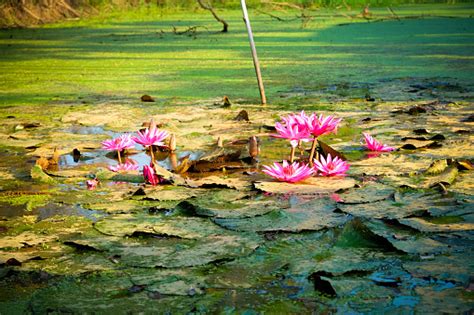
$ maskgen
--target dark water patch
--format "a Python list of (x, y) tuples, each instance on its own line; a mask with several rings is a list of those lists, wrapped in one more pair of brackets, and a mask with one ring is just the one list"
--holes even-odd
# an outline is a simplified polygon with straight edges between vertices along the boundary
[(38, 215), (38, 220), (42, 220), (59, 215), (62, 216), (64, 215), (69, 216), (77, 216), (84, 217), (92, 221), (96, 221), (108, 215), (103, 212), (91, 210), (83, 208), (79, 205), (67, 205), (52, 203), (48, 203), (46, 206), (38, 207), (33, 213)]

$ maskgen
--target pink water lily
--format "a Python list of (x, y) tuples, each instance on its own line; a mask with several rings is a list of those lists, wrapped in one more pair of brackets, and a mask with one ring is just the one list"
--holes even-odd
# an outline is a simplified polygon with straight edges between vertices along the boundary
[(318, 116), (314, 113), (309, 116), (307, 120), (307, 124), (308, 132), (315, 137), (319, 137), (319, 136), (328, 134), (333, 132), (336, 133), (338, 126), (342, 119), (343, 118), (336, 118), (333, 116), (329, 116), (325, 117), (321, 114)]
[(315, 159), (314, 162), (314, 166), (315, 170), (319, 171), (322, 176), (345, 176), (346, 171), (350, 168), (349, 164), (338, 157), (337, 156), (333, 158), (330, 154), (327, 154), (326, 160), (321, 154), (319, 161)]
[(89, 180), (86, 181), (87, 189), (90, 190), (94, 190), (98, 185), (100, 183), (98, 179), (96, 178)]
[(277, 138), (281, 138), (288, 139), (290, 142), (291, 146), (295, 148), (300, 140), (305, 141), (309, 141), (310, 135), (304, 125), (299, 125), (295, 120), (291, 119), (283, 124), (277, 122), (275, 125), (276, 131), (277, 129), (278, 134), (273, 134), (272, 136)]
[(363, 133), (364, 138), (366, 143), (365, 144), (366, 148), (370, 151), (383, 152), (387, 152), (395, 150), (395, 148), (382, 143), (376, 140), (368, 133)]
[(158, 185), (160, 182), (160, 180), (154, 169), (152, 165), (148, 166), (149, 165), (145, 165), (143, 168), (143, 175), (146, 183), (148, 183), (154, 186)]
[(102, 144), (102, 148), (106, 150), (113, 151), (121, 151), (125, 149), (133, 148), (134, 147), (134, 143), (129, 134), (125, 134), (116, 138), (103, 141)]
[(263, 166), (264, 169), (263, 172), (268, 175), (277, 179), (277, 180), (292, 183), (298, 182), (308, 178), (314, 174), (314, 170), (305, 164), (301, 164), (297, 162), (290, 164), (285, 160), (284, 160), (281, 165), (276, 162), (271, 166)]
[(125, 149), (133, 148), (134, 147), (134, 143), (129, 134), (125, 134), (116, 138), (107, 140), (102, 142), (102, 148), (106, 150), (113, 151), (117, 151), (118, 159), (119, 160), (119, 164), (121, 164), (121, 157), (120, 152)]
[(108, 166), (108, 168), (110, 171), (117, 172), (124, 172), (138, 170), (139, 165), (138, 164), (136, 161), (128, 159), (125, 163), (118, 164), (113, 166), (112, 165)]
[(313, 159), (315, 155), (318, 138), (320, 136), (328, 134), (333, 132), (336, 133), (338, 126), (342, 119), (333, 117), (334, 116), (329, 116), (325, 117), (321, 114), (318, 116), (314, 113), (308, 117), (307, 122), (307, 128), (309, 133), (314, 137), (310, 153), (309, 161), (311, 166), (313, 166)]
[(158, 129), (153, 125), (149, 128), (147, 128), (143, 131), (139, 131), (137, 132), (137, 136), (132, 137), (133, 141), (146, 147), (154, 145), (159, 146), (165, 146), (163, 140), (167, 138), (169, 135), (167, 131)]
[(302, 130), (306, 129), (307, 127), (308, 120), (309, 118), (303, 110), (298, 114), (289, 114), (291, 115), (281, 117), (281, 119), (286, 126), (293, 125), (298, 125), (299, 129)]

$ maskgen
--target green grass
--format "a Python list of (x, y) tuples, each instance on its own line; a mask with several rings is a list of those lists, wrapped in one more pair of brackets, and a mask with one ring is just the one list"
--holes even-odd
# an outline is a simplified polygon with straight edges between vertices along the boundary
[[(206, 12), (177, 13), (161, 16), (157, 10), (141, 11), (107, 15), (85, 20), (65, 22), (32, 29), (0, 30), (0, 107), (70, 101), (95, 104), (105, 100), (137, 100), (143, 93), (154, 95), (162, 104), (222, 97), (227, 94), (231, 99), (241, 98), (258, 104), (259, 98), (246, 32), (239, 11), (221, 11), (221, 15), (230, 22), (230, 34), (219, 33), (220, 25)], [(370, 83), (389, 78), (412, 77), (456, 77), (462, 84), (472, 84), (474, 25), (471, 18), (432, 18), (372, 23), (364, 22), (338, 26), (353, 21), (345, 17), (333, 17), (337, 11), (320, 10), (318, 16), (304, 29), (299, 20), (279, 22), (252, 11), (251, 17), (268, 97), (270, 103), (282, 102), (280, 94), (297, 88), (316, 89), (340, 82), (353, 82)], [(468, 17), (473, 11), (473, 4), (408, 6), (394, 9), (399, 16), (422, 14), (460, 16)], [(200, 26), (195, 36), (173, 35), (173, 26), (182, 31), (190, 26)], [(379, 8), (373, 13), (388, 16), (386, 8)], [(295, 14), (289, 12), (287, 18)]]

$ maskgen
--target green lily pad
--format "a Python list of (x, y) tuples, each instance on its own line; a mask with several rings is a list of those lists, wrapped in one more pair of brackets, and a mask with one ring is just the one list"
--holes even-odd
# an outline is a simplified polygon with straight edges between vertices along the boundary
[[(184, 201), (179, 204), (179, 208), (190, 214), (199, 216), (221, 218), (243, 218), (263, 215), (274, 210), (279, 210), (288, 206), (279, 201), (271, 198), (266, 198), (261, 196), (252, 198), (241, 199), (247, 196), (246, 194), (224, 194), (225, 190), (221, 190), (221, 192), (213, 193), (204, 195), (201, 197)], [(240, 198), (236, 200), (233, 198)]]
[(376, 235), (384, 238), (394, 246), (394, 248), (409, 254), (431, 254), (444, 253), (450, 250), (447, 245), (408, 229), (393, 225), (388, 224), (377, 220), (371, 220), (364, 223), (370, 231), (371, 231)]
[(100, 252), (104, 255), (116, 257), (117, 262), (132, 267), (144, 267), (151, 268), (158, 267), (171, 268), (204, 265), (217, 260), (227, 260), (242, 256), (248, 255), (259, 246), (260, 238), (255, 235), (231, 232), (219, 227), (206, 218), (173, 216), (149, 216), (118, 215), (95, 222), (94, 228), (102, 234), (94, 233), (67, 239), (68, 244), (81, 250), (85, 249)]
[(351, 189), (343, 193), (339, 194), (339, 196), (344, 204), (360, 204), (373, 202), (385, 200), (391, 198), (395, 192), (395, 189), (389, 186), (380, 183), (368, 182), (370, 183), (365, 183), (363, 187)]
[(104, 202), (84, 204), (82, 206), (87, 209), (103, 211), (107, 213), (121, 213), (144, 212), (155, 211), (155, 209), (162, 210), (170, 210), (174, 208), (178, 203), (178, 201), (159, 201), (137, 200), (120, 200), (122, 201), (110, 202)]
[(213, 219), (217, 224), (230, 230), (243, 231), (284, 231), (289, 232), (314, 231), (337, 226), (347, 222), (347, 216), (335, 212), (336, 208), (335, 202), (327, 198), (320, 198), (282, 210), (275, 210), (267, 214), (251, 218), (220, 218)]
[(182, 187), (183, 186), (173, 186), (168, 185), (164, 186), (157, 186), (147, 187), (143, 190), (145, 195), (142, 198), (146, 200), (167, 201), (178, 201), (187, 199), (198, 196), (206, 192), (205, 189)]
[(52, 184), (50, 185), (57, 184), (57, 181), (45, 173), (39, 165), (34, 165), (36, 166), (33, 166), (30, 173), (31, 177), (32, 178), (36, 181), (41, 183)]
[(343, 212), (351, 214), (357, 217), (384, 219), (399, 219), (412, 216), (420, 216), (426, 213), (434, 215), (440, 215), (449, 213), (458, 209), (459, 205), (455, 199), (446, 198), (437, 192), (431, 191), (426, 192), (410, 191), (404, 192), (396, 192), (392, 199), (388, 199), (365, 204), (340, 204), (339, 207)]
[(312, 177), (298, 183), (291, 183), (272, 181), (265, 181), (254, 183), (255, 188), (265, 192), (277, 194), (305, 194), (309, 195), (316, 194), (325, 194), (354, 187), (356, 183), (354, 179), (345, 177)]
[(379, 156), (358, 161), (352, 162), (349, 173), (359, 175), (386, 176), (390, 175), (395, 176), (405, 175), (422, 170), (427, 169), (431, 163), (431, 160), (427, 159), (423, 159), (415, 156), (404, 154), (400, 155), (393, 153), (387, 153)]
[(433, 314), (437, 313), (448, 314), (462, 314), (471, 312), (474, 299), (470, 290), (461, 287), (451, 288), (441, 290), (435, 286), (433, 287), (416, 287), (415, 292), (420, 298), (420, 303), (416, 304), (415, 312), (422, 314)]
[(209, 187), (218, 187), (234, 189), (239, 190), (249, 190), (251, 187), (251, 183), (245, 179), (239, 178), (224, 178), (217, 176), (210, 176), (194, 180), (189, 180), (191, 179), (186, 180), (186, 185), (193, 188), (202, 187), (204, 188)]
[(224, 230), (213, 224), (208, 219), (195, 217), (179, 217), (175, 216), (171, 217), (146, 215), (117, 215), (112, 217), (108, 217), (94, 223), (94, 228), (102, 234), (114, 236), (131, 236), (135, 233), (139, 233), (154, 234), (158, 236), (193, 239), (205, 237), (216, 234), (222, 234)]
[(474, 271), (474, 264), (471, 258), (474, 253), (471, 249), (463, 252), (454, 252), (441, 255), (435, 255), (430, 259), (408, 261), (403, 263), (403, 268), (409, 272), (413, 276), (419, 278), (428, 278), (439, 279), (445, 281), (450, 281), (458, 283), (464, 286), (469, 284), (470, 277)]
[(435, 224), (421, 218), (405, 218), (397, 220), (402, 224), (422, 232), (435, 233), (441, 233), (463, 231), (470, 231), (474, 230), (474, 222), (467, 222), (444, 224)]

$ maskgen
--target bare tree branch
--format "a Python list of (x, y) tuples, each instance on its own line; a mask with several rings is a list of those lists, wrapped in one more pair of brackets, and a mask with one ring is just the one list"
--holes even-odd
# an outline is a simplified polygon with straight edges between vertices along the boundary
[(197, 1), (201, 7), (202, 8), (211, 12), (215, 19), (219, 22), (223, 24), (223, 27), (222, 32), (226, 33), (227, 31), (228, 33), (228, 23), (217, 15), (212, 6), (209, 4), (204, 3), (203, 0), (197, 0)]

